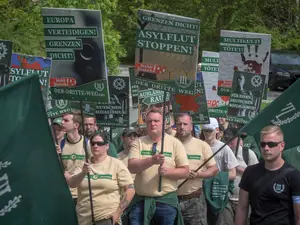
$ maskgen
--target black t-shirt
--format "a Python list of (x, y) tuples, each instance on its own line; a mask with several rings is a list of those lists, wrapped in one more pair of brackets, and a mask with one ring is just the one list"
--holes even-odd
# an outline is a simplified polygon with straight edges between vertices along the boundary
[[(264, 162), (261, 162), (255, 165), (249, 166), (244, 171), (239, 187), (249, 193), (249, 199), (251, 207), (251, 214), (250, 219), (251, 225), (270, 225), (274, 224), (279, 225), (293, 225), (295, 224), (294, 220), (295, 216), (294, 214), (292, 196), (300, 196), (300, 172), (295, 169), (287, 173), (283, 176), (279, 175), (281, 171), (287, 168), (294, 168), (286, 163), (279, 169), (275, 171), (270, 171), (265, 169)], [(257, 194), (257, 189), (261, 188), (266, 188), (258, 197)], [(260, 187), (255, 187), (257, 182), (262, 184)], [(263, 176), (264, 182), (260, 182), (259, 179)], [(276, 177), (271, 184), (270, 181), (275, 177)], [(262, 185), (268, 185), (268, 187), (263, 187)]]

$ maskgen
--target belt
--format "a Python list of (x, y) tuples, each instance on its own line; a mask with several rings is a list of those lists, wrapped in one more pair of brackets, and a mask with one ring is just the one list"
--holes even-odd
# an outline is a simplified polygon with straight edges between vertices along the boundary
[(184, 195), (178, 196), (178, 199), (183, 201), (188, 200), (195, 198), (199, 198), (201, 196), (202, 192), (202, 188), (199, 189), (187, 195)]

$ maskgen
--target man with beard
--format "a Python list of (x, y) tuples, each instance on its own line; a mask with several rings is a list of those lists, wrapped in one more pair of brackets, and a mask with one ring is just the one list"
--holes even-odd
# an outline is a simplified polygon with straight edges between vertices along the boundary
[(300, 172), (285, 162), (282, 158), (282, 152), (285, 146), (284, 137), (283, 133), (280, 127), (274, 125), (270, 125), (263, 128), (260, 133), (260, 145), (262, 154), (264, 161), (246, 168), (244, 172), (240, 183), (239, 202), (237, 209), (235, 221), (235, 225), (244, 225), (248, 215), (249, 204), (251, 206), (250, 225), (267, 225), (271, 224), (282, 225), (300, 225)]
[[(88, 140), (93, 136), (98, 129), (98, 127), (96, 123), (96, 118), (91, 116), (85, 116), (84, 119), (84, 133)], [(117, 152), (115, 147), (110, 141), (109, 144), (108, 155), (112, 157), (117, 158)]]
[(98, 127), (96, 123), (96, 118), (91, 116), (85, 116), (84, 119), (84, 132), (85, 136), (89, 139), (93, 136), (98, 129)]
[[(184, 147), (180, 141), (168, 134), (164, 134), (164, 139), (162, 139), (163, 121), (162, 111), (156, 109), (152, 109), (146, 114), (147, 136), (139, 137), (131, 146), (128, 164), (130, 172), (136, 174), (135, 181), (136, 195), (133, 201), (129, 217), (131, 225), (139, 225), (152, 223), (158, 225), (174, 225), (177, 216), (181, 216), (180, 209), (176, 192), (178, 180), (187, 178), (189, 174), (188, 162)], [(161, 175), (161, 190), (158, 189)], [(163, 140), (163, 154), (160, 153)], [(183, 222), (181, 217), (178, 219)]]
[[(203, 178), (208, 178), (212, 177), (216, 175), (218, 171), (214, 158), (211, 159), (203, 168), (196, 172), (195, 170), (200, 166), (212, 156), (212, 151), (209, 145), (203, 141), (192, 136), (192, 131), (193, 127), (192, 118), (187, 114), (179, 114), (176, 119), (176, 124), (177, 132), (176, 136), (183, 144), (185, 148), (189, 163), (190, 170), (189, 179), (183, 186), (179, 188), (177, 192), (185, 225), (192, 225), (196, 224), (203, 225), (207, 225), (207, 220), (206, 216), (207, 212), (205, 198), (202, 191), (202, 182)], [(180, 180), (179, 183), (180, 184), (183, 180)]]

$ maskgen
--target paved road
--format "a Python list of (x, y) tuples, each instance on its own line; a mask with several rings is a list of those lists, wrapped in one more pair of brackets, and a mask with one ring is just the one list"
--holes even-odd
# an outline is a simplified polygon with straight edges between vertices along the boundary
[[(131, 107), (130, 116), (130, 123), (135, 122), (138, 114), (137, 109), (132, 108), (131, 93), (130, 95), (130, 109)], [(269, 90), (268, 95), (267, 99), (269, 100), (273, 100), (276, 99), (279, 95), (283, 93), (283, 90), (279, 90), (281, 91), (270, 91)], [(120, 65), (119, 69), (120, 71), (119, 76), (127, 76), (128, 78), (129, 74), (128, 65)]]

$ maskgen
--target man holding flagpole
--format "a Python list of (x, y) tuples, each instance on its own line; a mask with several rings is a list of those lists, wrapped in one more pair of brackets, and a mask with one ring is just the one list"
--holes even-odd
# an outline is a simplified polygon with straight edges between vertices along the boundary
[[(85, 158), (84, 141), (87, 141), (83, 135), (80, 135), (79, 131), (81, 127), (82, 120), (80, 115), (74, 114), (65, 114), (63, 116), (62, 125), (66, 133), (65, 138), (61, 140), (61, 142), (56, 146), (57, 152), (61, 154), (62, 163), (64, 167), (66, 173), (65, 174), (66, 178), (75, 173), (77, 173), (78, 169), (81, 169), (84, 164)], [(73, 200), (76, 206), (77, 200), (77, 188), (70, 188)], [(89, 158), (91, 155), (90, 148), (87, 148)]]
[[(161, 154), (161, 148), (163, 124), (163, 116), (160, 110), (152, 109), (146, 114), (146, 120), (148, 135), (141, 137), (134, 142), (130, 150), (128, 165), (130, 172), (136, 174), (135, 182), (136, 192), (129, 215), (130, 225), (139, 225), (148, 224), (152, 221), (155, 225), (173, 225), (177, 219), (177, 224), (182, 224), (181, 214), (176, 192), (177, 190), (177, 180), (188, 178), (189, 170), (188, 161), (184, 147), (180, 141), (168, 134), (164, 134), (163, 154)], [(158, 190), (160, 175), (162, 178), (161, 191)]]

